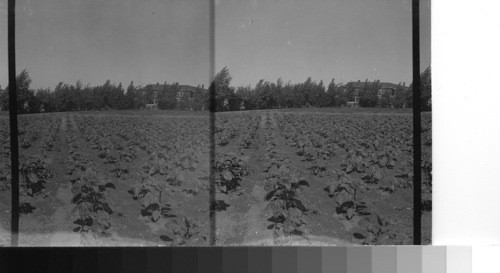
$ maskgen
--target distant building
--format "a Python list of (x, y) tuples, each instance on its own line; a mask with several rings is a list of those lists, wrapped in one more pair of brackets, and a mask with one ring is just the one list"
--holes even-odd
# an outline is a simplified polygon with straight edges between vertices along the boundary
[(145, 86), (142, 90), (142, 95), (149, 95), (153, 98), (151, 100), (157, 99), (158, 98), (160, 93), (165, 91), (167, 89), (168, 85), (162, 84), (161, 86), (158, 82), (157, 84), (150, 84)]
[[(354, 91), (354, 101), (347, 102), (347, 106), (352, 107), (359, 107), (359, 98), (361, 90), (364, 88), (365, 82), (358, 81), (356, 82), (349, 82), (341, 87), (344, 93), (346, 93), (350, 86)], [(380, 82), (380, 87), (377, 95), (380, 100), (385, 92), (389, 92), (391, 98), (394, 98), (399, 86), (404, 91), (410, 90), (409, 89), (404, 81), (402, 85), (386, 82)]]
[(354, 99), (354, 101), (350, 101), (346, 102), (347, 106), (350, 107), (359, 107), (359, 103), (357, 95)]
[(155, 99), (153, 99), (153, 103), (151, 104), (147, 104), (145, 105), (147, 110), (157, 110), (158, 108), (158, 101), (155, 97)]
[(394, 97), (396, 94), (399, 85), (401, 87), (403, 91), (405, 91), (409, 90), (409, 87), (407, 87), (405, 81), (401, 86), (398, 84), (391, 83), (385, 82), (381, 82), (380, 85), (381, 85), (379, 90), (378, 91), (378, 95), (379, 99), (381, 98), (382, 94), (386, 93), (384, 92), (389, 92), (390, 96)]
[(350, 82), (342, 86), (341, 88), (344, 93), (347, 93), (349, 88), (353, 88), (354, 92), (353, 97), (354, 95), (354, 100), (352, 101), (348, 101), (347, 104), (348, 107), (359, 107), (359, 95), (364, 85), (364, 81), (362, 84), (362, 82), (358, 80), (358, 82)]
[(165, 84), (149, 84), (145, 86), (142, 90), (142, 95), (149, 98), (150, 102), (147, 107), (149, 109), (154, 109), (158, 107), (158, 102), (161, 97), (166, 93), (170, 93), (168, 97), (172, 98), (175, 102), (177, 109), (193, 109), (192, 105), (194, 102), (195, 97), (198, 92), (202, 92), (206, 91), (203, 85), (196, 87), (188, 85), (179, 85), (175, 89), (173, 85)]

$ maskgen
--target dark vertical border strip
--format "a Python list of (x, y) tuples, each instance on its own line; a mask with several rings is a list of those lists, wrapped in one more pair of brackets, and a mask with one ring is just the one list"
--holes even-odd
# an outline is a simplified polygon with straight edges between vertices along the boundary
[(9, 86), (9, 105), (10, 127), (11, 168), (11, 246), (18, 246), (19, 221), (19, 170), (18, 147), (18, 132), (17, 109), (17, 95), (16, 76), (15, 53), (15, 0), (8, 0), (8, 44)]
[(210, 79), (209, 94), (210, 128), (209, 132), (210, 136), (210, 172), (209, 179), (210, 183), (209, 190), (209, 208), (210, 230), (210, 245), (214, 246), (216, 243), (216, 222), (215, 199), (215, 175), (214, 171), (215, 161), (215, 85), (214, 81), (215, 73), (215, 0), (210, 0), (209, 6), (210, 34), (210, 70), (209, 74)]
[(413, 0), (412, 7), (413, 50), (413, 83), (412, 87), (413, 95), (413, 159), (413, 171), (414, 175), (413, 180), (414, 187), (413, 196), (414, 201), (413, 216), (413, 241), (414, 245), (421, 245), (421, 201), (422, 197), (421, 182), (421, 99), (420, 76), (420, 44), (419, 5), (420, 0)]

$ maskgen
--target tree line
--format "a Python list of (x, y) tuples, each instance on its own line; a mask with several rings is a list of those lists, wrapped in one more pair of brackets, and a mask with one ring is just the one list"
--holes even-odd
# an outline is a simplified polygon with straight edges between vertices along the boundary
[[(365, 81), (360, 89), (351, 82), (345, 85), (336, 83), (333, 78), (327, 86), (321, 81), (317, 82), (308, 77), (305, 82), (293, 84), (289, 81), (285, 83), (280, 77), (275, 83), (263, 80), (258, 81), (255, 86), (245, 86), (231, 87), (232, 78), (226, 66), (215, 76), (212, 86), (215, 95), (213, 107), (215, 111), (228, 111), (262, 109), (313, 107), (344, 107), (357, 96), (360, 107), (392, 107), (397, 108), (412, 107), (412, 83), (408, 88), (398, 85), (394, 95), (384, 91), (379, 97), (380, 81)], [(74, 85), (61, 82), (52, 90), (50, 88), (33, 90), (31, 86), (32, 81), (26, 69), (16, 77), (17, 92), (18, 96), (17, 104), (19, 113), (53, 112), (70, 111), (140, 109), (153, 102), (153, 92), (144, 92), (144, 87), (136, 86), (131, 82), (125, 90), (120, 82), (117, 86), (108, 80), (102, 85), (92, 86), (84, 85), (79, 80)], [(179, 90), (179, 83), (169, 84), (165, 83), (156, 98), (159, 109), (179, 109), (202, 110), (209, 109), (210, 104), (209, 93), (199, 88), (192, 98), (184, 97), (178, 102), (176, 95)], [(423, 112), (432, 110), (431, 99), (431, 71), (429, 66), (421, 75), (421, 99)], [(8, 86), (7, 91), (0, 94), (0, 108), (8, 110)]]
[[(109, 110), (140, 109), (145, 108), (146, 104), (153, 103), (153, 92), (144, 92), (144, 88), (140, 86), (135, 86), (132, 81), (125, 90), (120, 82), (118, 85), (107, 80), (103, 85), (91, 86), (88, 84), (84, 86), (81, 81), (77, 81), (76, 84), (58, 83), (54, 89), (39, 89), (35, 90), (31, 88), (32, 81), (26, 68), (16, 77), (17, 95), (17, 105), (19, 113), (56, 112), (97, 110)], [(206, 92), (202, 92), (201, 87), (192, 99), (182, 97), (178, 102), (176, 96), (179, 89), (179, 83), (168, 84), (165, 82), (162, 90), (158, 93), (157, 102), (158, 108), (163, 110), (172, 109), (185, 109), (200, 110), (206, 108), (207, 103)], [(9, 86), (4, 93), (0, 95), (0, 103), (3, 109), (8, 110), (9, 106), (8, 99), (8, 92)]]
[[(256, 83), (255, 87), (249, 86), (239, 86), (235, 88), (230, 85), (232, 78), (226, 66), (215, 77), (214, 81), (215, 89), (215, 111), (232, 111), (241, 110), (285, 108), (318, 107), (344, 107), (354, 100), (357, 95), (359, 107), (392, 107), (397, 108), (412, 107), (412, 84), (406, 89), (400, 83), (394, 92), (384, 92), (379, 96), (381, 85), (379, 80), (371, 82), (367, 80), (363, 83), (361, 88), (357, 88), (353, 82), (345, 84), (337, 84), (333, 78), (326, 87), (322, 80), (317, 82), (308, 77), (305, 82), (293, 84), (289, 81), (285, 84), (280, 77), (276, 82), (261, 80)], [(421, 75), (421, 91), (422, 111), (431, 111), (431, 71), (429, 66)]]

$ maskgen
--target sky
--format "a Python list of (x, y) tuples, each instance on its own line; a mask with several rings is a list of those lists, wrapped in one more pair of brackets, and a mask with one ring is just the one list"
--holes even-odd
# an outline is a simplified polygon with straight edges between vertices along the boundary
[[(303, 82), (310, 76), (317, 81), (322, 80), (327, 84), (334, 78), (338, 81), (346, 82), (353, 80), (378, 79), (395, 83), (402, 82), (410, 83), (412, 76), (412, 18), (410, 0), (251, 0), (247, 1), (235, 0), (216, 0), (216, 71), (226, 66), (233, 77), (233, 85), (255, 85), (260, 78), (274, 82), (280, 77), (286, 82)], [(421, 9), (421, 39), (425, 49), (421, 51), (421, 61), (425, 67), (430, 64), (430, 0), (422, 0)]]
[[(32, 88), (54, 88), (58, 82), (74, 83), (78, 80), (93, 85), (102, 84), (108, 79), (115, 83), (143, 85), (151, 83), (176, 82), (193, 85), (204, 84), (208, 87), (210, 66), (209, 29), (209, 0), (46, 0), (42, 1), (18, 0), (16, 18), (16, 59), (17, 73), (26, 68), (33, 80)], [(261, 79), (275, 81), (280, 77), (285, 81), (302, 82), (310, 76), (317, 81), (322, 80), (327, 84), (333, 77), (338, 82), (367, 79), (411, 83), (411, 0), (215, 0), (215, 68), (217, 72), (226, 65), (233, 77), (232, 86), (254, 84)], [(0, 0), (0, 36), (6, 39), (0, 39), (0, 84), (3, 88), (8, 84), (7, 41), (7, 0)], [(421, 16), (422, 66), (423, 70), (430, 62), (430, 0), (422, 0)]]
[[(16, 68), (19, 73), (26, 67), (33, 81), (32, 87), (37, 88), (55, 87), (59, 81), (75, 84), (78, 79), (85, 84), (104, 84), (107, 79), (127, 86), (132, 80), (137, 86), (151, 83), (176, 82), (194, 85), (209, 83), (209, 28), (209, 2), (205, 0), (102, 0), (18, 0), (16, 18)], [(0, 83), (4, 86), (8, 83), (7, 70), (7, 40), (1, 39), (1, 68)], [(7, 16), (2, 12), (0, 33), (2, 37), (7, 37)], [(7, 0), (1, 0), (1, 11), (6, 10)]]

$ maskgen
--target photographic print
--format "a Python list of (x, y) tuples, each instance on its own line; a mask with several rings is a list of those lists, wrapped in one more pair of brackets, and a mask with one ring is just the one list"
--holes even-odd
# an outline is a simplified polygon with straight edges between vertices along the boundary
[[(67, 1), (52, 0), (39, 2), (16, 0), (16, 50), (19, 123), (20, 227), (19, 246), (98, 246), (207, 245), (209, 241), (209, 121), (207, 108), (209, 75), (209, 1)], [(1, 245), (10, 245), (9, 138), (7, 112), (2, 112), (1, 125), (2, 145), (0, 203)], [(8, 88), (6, 54), (2, 54), (2, 87)], [(2, 110), (8, 110), (8, 94), (6, 90), (2, 95)], [(2, 36), (7, 37), (7, 22), (2, 14)], [(6, 43), (2, 43), (2, 50), (6, 52)], [(4, 11), (8, 1), (2, 1)]]
[[(390, 245), (413, 244), (413, 126), (412, 103), (412, 21), (411, 2), (398, 0), (312, 1), (226, 1), (216, 1), (216, 74), (215, 171), (217, 190), (217, 245)], [(430, 243), (431, 188), (432, 182), (430, 92), (430, 3), (423, 1), (421, 6), (422, 65), (422, 103), (423, 163), (422, 167), (424, 200), (423, 205), (423, 242)]]
[[(287, 0), (186, 0), (29, 1), (16, 1), (15, 39), (19, 165), (19, 246), (256, 246), (410, 245), (414, 243), (414, 161), (413, 122), (412, 3), (408, 0), (313, 0), (309, 1)], [(432, 121), (430, 31), (430, 0), (420, 2), (421, 182), (421, 242), (431, 244), (432, 188)], [(9, 114), (9, 88), (7, 43), (1, 43), (0, 51), (0, 246), (11, 245), (12, 186)], [(0, 34), (7, 38), (7, 0), (0, 0)]]

